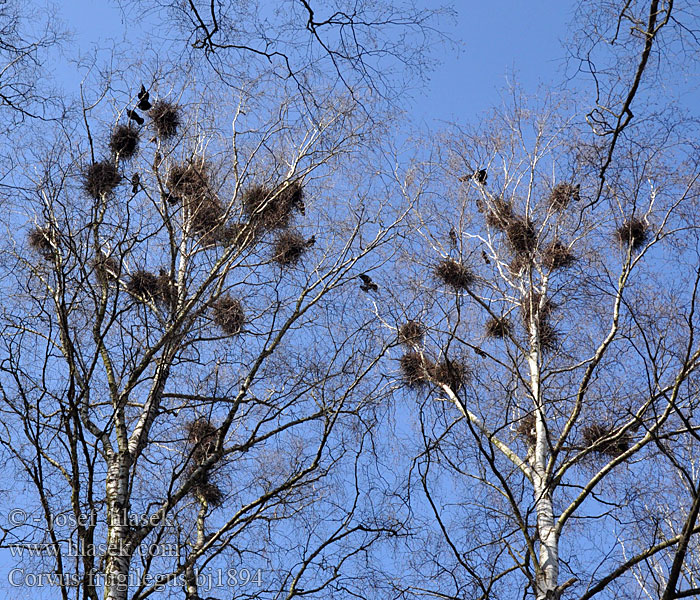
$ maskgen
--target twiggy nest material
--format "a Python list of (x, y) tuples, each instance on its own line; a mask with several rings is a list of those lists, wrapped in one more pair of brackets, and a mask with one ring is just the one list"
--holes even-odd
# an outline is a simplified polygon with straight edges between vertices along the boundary
[(486, 213), (485, 220), (487, 225), (494, 228), (502, 230), (506, 230), (509, 224), (514, 217), (512, 204), (511, 203), (500, 198), (495, 198)]
[(200, 199), (210, 194), (210, 185), (209, 166), (203, 161), (189, 162), (191, 163), (173, 165), (168, 172), (167, 181), (167, 185), (171, 193), (175, 198), (184, 197), (192, 199)]
[(222, 504), (224, 496), (220, 488), (215, 484), (209, 481), (208, 475), (200, 477), (193, 487), (192, 492), (200, 501), (203, 500), (210, 506), (219, 506)]
[(204, 418), (200, 418), (187, 424), (187, 442), (193, 447), (192, 454), (192, 459), (197, 465), (201, 465), (205, 460), (214, 454), (217, 432), (217, 428)]
[(524, 438), (524, 439), (529, 446), (534, 446), (536, 442), (536, 418), (534, 413), (529, 413), (519, 420), (516, 430), (519, 435)]
[(535, 248), (537, 244), (537, 237), (533, 223), (528, 219), (520, 217), (514, 217), (508, 223), (505, 229), (506, 237), (509, 245), (512, 251), (518, 254), (525, 255), (530, 254)]
[(139, 133), (137, 129), (130, 125), (118, 125), (112, 132), (109, 144), (110, 149), (113, 155), (123, 160), (128, 160), (134, 157), (138, 151), (139, 139)]
[[(630, 448), (631, 442), (631, 438), (627, 432), (608, 441), (602, 442), (596, 449), (597, 452), (613, 457), (617, 457), (625, 452)], [(606, 425), (598, 423), (594, 423), (582, 429), (583, 440), (586, 446), (590, 447), (600, 442), (611, 435), (615, 435), (615, 428)]]
[(148, 114), (151, 119), (157, 136), (163, 139), (169, 139), (176, 135), (181, 122), (179, 107), (171, 103), (162, 100), (155, 103)]
[(304, 213), (303, 190), (301, 183), (295, 182), (278, 191), (274, 191), (263, 185), (256, 185), (249, 188), (243, 193), (242, 204), (244, 211), (255, 224), (267, 230), (280, 229), (287, 227), (291, 221), (294, 211)]
[(105, 196), (111, 195), (122, 180), (122, 176), (113, 162), (106, 160), (91, 164), (86, 170), (83, 179), (83, 186), (86, 192), (93, 198), (98, 200)]
[(458, 291), (467, 289), (475, 281), (475, 277), (471, 270), (466, 266), (451, 259), (445, 259), (438, 264), (434, 270), (436, 277), (441, 280), (444, 284), (449, 286)]
[(486, 336), (494, 338), (503, 338), (511, 335), (513, 330), (511, 322), (505, 316), (500, 318), (492, 318), (487, 321), (486, 326)]
[(54, 255), (55, 236), (50, 227), (35, 227), (30, 230), (28, 234), (28, 243), (40, 256), (46, 260), (51, 260)]
[(575, 186), (567, 182), (563, 182), (554, 186), (548, 200), (549, 206), (556, 211), (561, 211), (566, 209), (572, 200), (576, 201), (580, 200), (580, 186)]
[(157, 276), (158, 286), (156, 299), (164, 304), (171, 309), (172, 309), (176, 306), (178, 297), (177, 286), (165, 269), (160, 269), (159, 275)]
[(225, 211), (216, 197), (205, 196), (197, 200), (193, 199), (187, 201), (186, 205), (190, 212), (190, 226), (192, 233), (202, 238), (202, 242), (206, 245), (217, 242), (222, 240), (225, 232), (225, 225), (224, 221)]
[(464, 384), (468, 376), (468, 371), (464, 363), (456, 359), (445, 359), (434, 366), (430, 374), (433, 381), (439, 385), (447, 385), (453, 392), (457, 392)]
[(521, 299), (521, 312), (526, 326), (529, 325), (531, 315), (533, 310), (535, 315), (541, 320), (543, 320), (550, 316), (552, 312), (556, 307), (554, 303), (549, 298), (545, 299), (541, 308), (540, 306), (542, 299), (541, 293), (536, 292), (532, 292)]
[(544, 266), (551, 270), (559, 268), (566, 268), (571, 266), (575, 262), (576, 258), (569, 248), (568, 246), (557, 240), (549, 244), (542, 252), (542, 261)]
[(546, 320), (541, 319), (539, 324), (538, 334), (540, 350), (544, 353), (552, 352), (559, 347), (559, 335), (556, 329)]
[(425, 331), (424, 326), (419, 322), (414, 320), (410, 320), (399, 327), (398, 334), (399, 342), (404, 345), (411, 346), (420, 344), (423, 339)]
[(109, 283), (117, 280), (119, 273), (119, 263), (116, 258), (105, 255), (102, 251), (93, 259), (92, 264), (97, 280), (101, 283)]
[(423, 357), (417, 352), (409, 352), (400, 358), (400, 367), (404, 382), (408, 387), (413, 388), (421, 387), (429, 383), (431, 379), (431, 374), (436, 366), (428, 359)]
[(227, 295), (222, 297), (212, 305), (213, 319), (216, 325), (220, 327), (227, 335), (235, 335), (240, 333), (245, 322), (245, 313), (240, 300)]
[(634, 251), (639, 250), (648, 239), (648, 227), (646, 223), (640, 219), (633, 217), (624, 223), (621, 227), (616, 230), (616, 239), (622, 244), (631, 246)]
[(280, 234), (275, 242), (273, 250), (273, 260), (282, 266), (291, 266), (299, 262), (308, 246), (306, 239), (298, 233), (288, 231)]
[(156, 300), (160, 297), (161, 283), (157, 275), (145, 270), (138, 270), (132, 274), (126, 287), (127, 291), (137, 299), (141, 301), (152, 301)]
[(522, 271), (530, 262), (530, 255), (524, 255), (516, 254), (508, 266), (510, 271), (512, 275), (519, 275)]

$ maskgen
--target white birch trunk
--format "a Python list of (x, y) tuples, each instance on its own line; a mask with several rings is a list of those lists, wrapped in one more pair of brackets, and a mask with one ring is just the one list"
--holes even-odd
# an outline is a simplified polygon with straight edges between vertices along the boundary
[(105, 600), (126, 600), (128, 593), (128, 587), (131, 557), (129, 517), (128, 488), (131, 458), (128, 454), (120, 453), (112, 456), (108, 469), (106, 484), (107, 514), (107, 549), (105, 557), (105, 583), (104, 596)]

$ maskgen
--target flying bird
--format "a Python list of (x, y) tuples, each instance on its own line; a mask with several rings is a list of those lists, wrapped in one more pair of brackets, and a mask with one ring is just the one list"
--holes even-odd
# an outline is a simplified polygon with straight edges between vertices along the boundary
[(131, 109), (127, 110), (127, 115), (130, 119), (135, 121), (138, 125), (143, 125), (144, 123), (144, 119), (135, 111)]
[(363, 273), (359, 275), (359, 276), (363, 283), (360, 287), (361, 290), (368, 293), (371, 292), (377, 292), (379, 289), (378, 285), (367, 275)]

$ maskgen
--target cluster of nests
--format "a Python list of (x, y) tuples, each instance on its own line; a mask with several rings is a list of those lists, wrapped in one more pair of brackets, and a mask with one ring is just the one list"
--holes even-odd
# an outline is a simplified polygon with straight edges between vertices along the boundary
[(401, 326), (398, 331), (398, 339), (401, 344), (410, 348), (400, 359), (400, 366), (404, 383), (411, 388), (416, 388), (431, 384), (438, 385), (447, 385), (456, 393), (464, 384), (468, 376), (468, 369), (461, 360), (445, 358), (437, 362), (433, 361), (414, 349), (421, 343), (425, 334), (425, 328), (419, 321), (411, 320)]
[[(206, 419), (200, 418), (187, 424), (187, 442), (191, 450), (190, 454), (191, 462), (189, 472), (191, 474), (200, 467), (208, 459), (215, 455), (216, 441), (218, 430)], [(207, 470), (197, 477), (191, 490), (192, 494), (200, 501), (212, 506), (219, 506), (223, 500), (223, 494), (220, 488), (211, 481), (211, 471)]]
[[(88, 166), (83, 174), (83, 188), (89, 196), (97, 200), (110, 196), (123, 179), (116, 162), (131, 160), (138, 152), (140, 140), (140, 130), (131, 124), (118, 124), (110, 134), (109, 146), (111, 157), (101, 161), (95, 162)], [(173, 137), (176, 133), (181, 121), (178, 106), (164, 101), (158, 101), (149, 112), (154, 130), (159, 137), (166, 139)]]

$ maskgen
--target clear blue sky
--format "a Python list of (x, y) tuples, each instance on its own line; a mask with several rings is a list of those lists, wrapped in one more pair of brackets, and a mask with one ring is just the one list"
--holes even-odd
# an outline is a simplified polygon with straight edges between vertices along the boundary
[[(561, 41), (566, 35), (575, 0), (530, 0), (498, 0), (491, 2), (472, 0), (454, 0), (454, 6), (458, 13), (457, 22), (452, 24), (445, 21), (450, 37), (461, 45), (458, 51), (450, 50), (440, 56), (443, 63), (430, 77), (429, 87), (417, 98), (412, 112), (418, 121), (465, 121), (499, 103), (499, 92), (514, 75), (526, 92), (534, 93), (539, 83), (561, 83), (564, 52)], [(139, 33), (125, 30), (121, 11), (114, 3), (106, 0), (72, 0), (63, 4), (62, 16), (68, 28), (74, 32), (76, 41), (84, 51), (109, 46), (110, 42), (125, 43)], [(418, 4), (433, 8), (437, 1), (419, 0)], [(78, 82), (67, 72), (64, 80), (69, 86)]]

